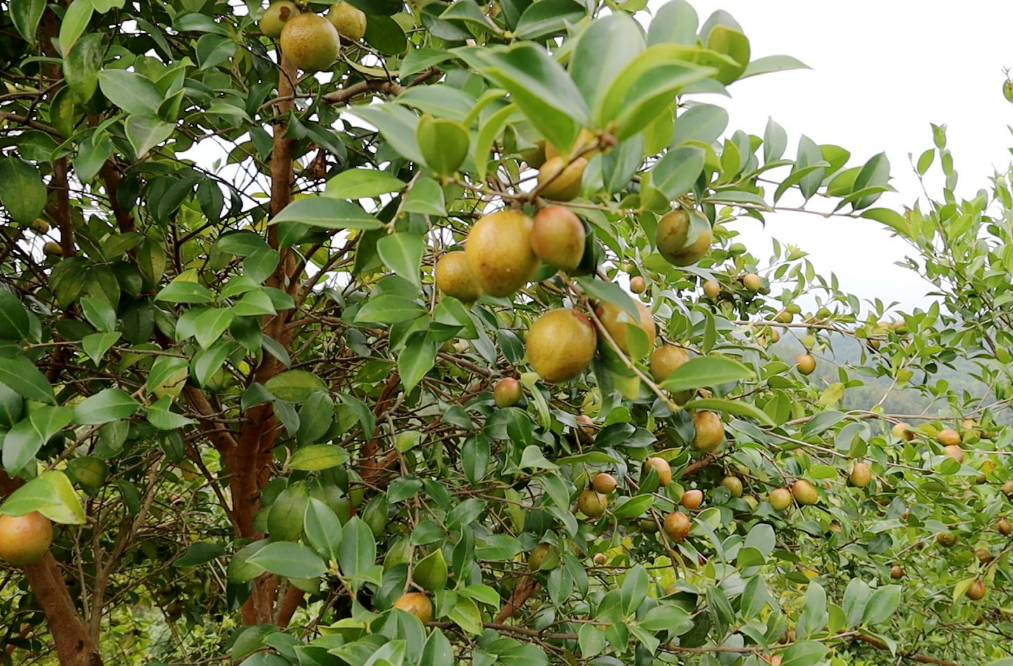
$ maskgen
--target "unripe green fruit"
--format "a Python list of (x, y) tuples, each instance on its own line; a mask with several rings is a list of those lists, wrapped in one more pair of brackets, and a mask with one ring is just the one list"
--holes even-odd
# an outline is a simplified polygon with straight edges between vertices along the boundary
[(659, 221), (656, 232), (655, 244), (660, 254), (670, 263), (676, 266), (687, 266), (696, 263), (709, 253), (712, 240), (712, 229), (708, 226), (700, 228), (695, 238), (691, 238), (692, 227), (690, 213), (683, 209), (676, 209), (663, 216)]
[(340, 35), (353, 41), (361, 40), (366, 31), (367, 23), (366, 14), (356, 7), (344, 1), (339, 1), (332, 6), (326, 16)]
[(741, 497), (743, 493), (743, 486), (742, 482), (739, 478), (732, 476), (727, 476), (722, 480), (720, 485), (726, 489), (735, 498)]
[(902, 422), (898, 422), (891, 429), (891, 434), (894, 436), (907, 441), (913, 440), (917, 433), (912, 428), (910, 424)]
[(534, 548), (529, 555), (528, 562), (528, 567), (529, 571), (534, 572), (540, 570), (546, 558), (552, 550), (552, 546), (550, 544), (542, 543)]
[(958, 535), (953, 532), (941, 532), (936, 534), (936, 542), (943, 547), (949, 548), (955, 545), (958, 540)]
[(292, 18), (300, 13), (298, 8), (295, 3), (288, 0), (281, 0), (278, 2), (272, 3), (264, 12), (258, 24), (259, 29), (265, 36), (273, 38), (278, 38), (281, 34), (285, 24)]
[(775, 315), (774, 320), (779, 323), (786, 324), (792, 323), (794, 316), (792, 313), (782, 310)]
[(703, 292), (709, 299), (716, 300), (719, 296), (721, 291), (721, 287), (719, 282), (712, 280), (708, 280), (703, 283)]
[(597, 518), (603, 515), (608, 504), (608, 497), (591, 489), (584, 489), (578, 497), (577, 505), (581, 513), (590, 518)]

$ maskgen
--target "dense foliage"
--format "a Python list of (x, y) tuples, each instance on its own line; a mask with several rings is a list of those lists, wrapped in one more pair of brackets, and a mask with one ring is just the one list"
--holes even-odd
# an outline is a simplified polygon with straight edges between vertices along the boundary
[[(249, 666), (535, 666), (547, 663), (757, 665), (984, 663), (1012, 655), (1008, 594), (1012, 431), (996, 417), (1013, 393), (1011, 180), (1005, 173), (971, 201), (960, 201), (943, 127), (913, 166), (923, 175), (938, 162), (947, 181), (941, 200), (900, 212), (876, 206), (890, 179), (885, 154), (854, 161), (847, 149), (802, 137), (793, 151), (780, 125), (732, 131), (719, 99), (740, 79), (803, 66), (788, 56), (754, 57), (742, 28), (724, 11), (703, 20), (686, 1), (674, 0), (647, 14), (643, 2), (371, 0), (263, 6), (199, 0), (165, 2), (4, 0), (1, 34), (0, 290), (0, 644), (4, 663), (122, 664), (243, 662)], [(787, 201), (792, 209), (876, 220), (911, 242), (910, 266), (936, 285), (937, 305), (906, 314), (859, 302), (789, 245), (762, 261), (736, 240), (737, 218), (763, 220)], [(932, 411), (896, 415), (879, 403), (851, 410), (848, 393), (885, 380), (892, 390), (919, 391)], [(834, 367), (829, 348), (843, 334), (863, 346)], [(940, 373), (969, 372), (984, 390), (955, 390)], [(787, 362), (776, 352), (783, 335), (810, 352)], [(532, 216), (545, 222), (545, 237), (529, 239)]]

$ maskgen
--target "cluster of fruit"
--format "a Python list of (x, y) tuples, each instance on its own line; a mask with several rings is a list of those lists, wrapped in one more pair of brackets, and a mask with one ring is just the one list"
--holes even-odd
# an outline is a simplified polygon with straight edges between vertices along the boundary
[(289, 0), (281, 0), (270, 5), (264, 12), (258, 24), (262, 34), (273, 39), (278, 39), (282, 54), (297, 67), (307, 72), (316, 72), (330, 68), (337, 58), (340, 50), (341, 37), (354, 41), (361, 40), (367, 29), (367, 16), (360, 9), (342, 0), (335, 3), (324, 17), (314, 13), (301, 11), (297, 4)]

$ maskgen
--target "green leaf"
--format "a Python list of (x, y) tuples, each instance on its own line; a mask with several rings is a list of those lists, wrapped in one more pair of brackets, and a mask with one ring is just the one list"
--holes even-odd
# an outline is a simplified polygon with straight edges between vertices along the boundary
[[(129, 114), (154, 117), (158, 115), (158, 109), (163, 100), (162, 95), (153, 83), (146, 77), (138, 73), (120, 69), (110, 69), (98, 72), (98, 83), (103, 93), (108, 100), (121, 109)], [(75, 0), (75, 5), (82, 0)]]
[(297, 449), (290, 459), (288, 465), (290, 469), (305, 471), (317, 471), (334, 468), (345, 464), (350, 459), (347, 451), (339, 446), (332, 444), (315, 444), (301, 447)]
[(175, 430), (195, 423), (195, 421), (180, 414), (171, 411), (172, 400), (170, 396), (166, 395), (150, 405), (146, 414), (146, 420), (158, 430), (166, 431)]
[(211, 542), (199, 541), (192, 544), (184, 555), (173, 564), (177, 567), (189, 567), (207, 563), (225, 555), (225, 549), (219, 544)]
[(618, 307), (631, 316), (635, 321), (639, 321), (639, 312), (631, 296), (617, 284), (613, 282), (608, 282), (587, 276), (577, 277), (576, 281), (587, 294), (598, 300), (607, 302)]
[(868, 585), (862, 580), (858, 578), (852, 578), (845, 591), (842, 607), (846, 617), (846, 628), (852, 628), (858, 626), (862, 620), (867, 605), (872, 593)]
[(300, 481), (291, 484), (279, 493), (270, 507), (270, 511), (267, 517), (267, 529), (272, 541), (295, 541), (303, 531), (303, 520), (306, 512), (309, 496), (308, 490), (305, 483)]
[(82, 104), (89, 102), (94, 96), (99, 84), (98, 74), (101, 67), (104, 53), (104, 39), (101, 33), (92, 33), (84, 36), (73, 46), (63, 63), (64, 78), (75, 102)]
[(399, 276), (407, 280), (417, 287), (421, 289), (421, 277), (420, 272), (423, 255), (425, 251), (425, 241), (421, 235), (407, 232), (400, 232), (384, 236), (377, 243), (377, 251), (382, 261)]
[(739, 78), (744, 79), (749, 77), (768, 73), (800, 69), (810, 69), (807, 65), (793, 57), (785, 55), (776, 55), (759, 58), (750, 62), (744, 72)]
[(436, 548), (433, 552), (415, 564), (413, 572), (413, 580), (425, 589), (431, 592), (439, 592), (446, 587), (448, 576), (448, 568), (441, 548)]
[(374, 565), (376, 557), (376, 546), (373, 534), (368, 525), (356, 516), (344, 524), (338, 556), (338, 560), (342, 576), (353, 580), (353, 587), (357, 589), (359, 585), (355, 579)]
[(434, 366), (437, 353), (436, 344), (423, 332), (419, 332), (412, 335), (405, 347), (398, 355), (398, 371), (406, 391), (410, 392)]
[(632, 518), (642, 516), (653, 506), (654, 498), (652, 494), (642, 494), (634, 497), (616, 506), (612, 514), (617, 518)]
[(284, 577), (298, 579), (310, 579), (323, 575), (327, 570), (326, 565), (322, 559), (309, 548), (298, 543), (282, 541), (266, 544), (247, 559), (248, 563), (256, 565), (273, 574)]
[(716, 77), (718, 81), (726, 85), (731, 83), (741, 77), (746, 70), (750, 59), (750, 44), (748, 38), (740, 31), (725, 25), (716, 25), (711, 30), (707, 38), (707, 48), (731, 57), (736, 64), (724, 64), (720, 67)]
[(669, 43), (687, 46), (696, 46), (699, 21), (697, 13), (690, 3), (683, 0), (671, 0), (657, 9), (648, 29), (648, 44), (652, 46), (656, 44)]
[(416, 127), (419, 119), (414, 113), (403, 106), (398, 104), (389, 103), (355, 107), (346, 111), (359, 117), (376, 127), (389, 145), (400, 154), (414, 162), (421, 164), (425, 163), (416, 140)]
[(654, 166), (651, 171), (651, 185), (662, 192), (670, 200), (674, 200), (692, 190), (703, 170), (705, 163), (705, 155), (703, 150), (695, 146), (681, 146), (667, 152)]
[(875, 590), (870, 598), (863, 614), (862, 624), (868, 626), (876, 626), (888, 620), (897, 609), (901, 600), (902, 587), (898, 585), (890, 585)]
[(400, 77), (406, 77), (430, 68), (452, 58), (452, 54), (447, 51), (440, 49), (417, 48), (409, 52), (402, 60), (400, 72)]
[(733, 400), (713, 398), (708, 398), (692, 401), (682, 406), (686, 409), (695, 410), (707, 410), (720, 412), (737, 416), (741, 416), (757, 420), (762, 424), (773, 428), (776, 424), (768, 414), (751, 403), (740, 400)]
[(320, 391), (327, 392), (328, 388), (325, 382), (317, 376), (309, 372), (301, 370), (288, 370), (273, 376), (264, 383), (264, 387), (279, 399), (284, 401), (300, 403), (305, 401), (314, 393)]
[(447, 176), (454, 174), (464, 162), (468, 155), (470, 140), (467, 128), (461, 123), (455, 120), (444, 118), (437, 119), (428, 114), (424, 114), (419, 121), (416, 130), (416, 138), (421, 153), (426, 163), (436, 174)]
[(65, 11), (60, 27), (58, 40), (60, 48), (63, 54), (67, 54), (80, 36), (84, 33), (93, 14), (94, 8), (91, 0), (74, 0)]
[(29, 225), (43, 213), (47, 199), (47, 192), (39, 171), (28, 163), (13, 157), (0, 158), (0, 201), (14, 221), (23, 225)]
[(827, 595), (823, 587), (818, 582), (814, 581), (809, 584), (804, 600), (803, 610), (797, 622), (796, 631), (799, 638), (807, 638), (823, 630), (827, 623), (829, 618), (827, 610)]
[(175, 125), (147, 115), (130, 115), (125, 122), (125, 133), (138, 158), (144, 157), (150, 150), (170, 137), (175, 129)]
[(403, 208), (404, 212), (413, 212), (427, 215), (446, 216), (445, 198), (442, 187), (432, 178), (420, 178), (409, 191), (405, 197)]
[(18, 33), (30, 44), (35, 45), (39, 23), (46, 7), (46, 0), (11, 0), (9, 7), (11, 18)]
[(822, 644), (814, 641), (802, 641), (794, 644), (782, 653), (782, 657), (781, 666), (812, 666), (823, 660), (825, 656), (829, 653), (829, 649)]
[(342, 526), (336, 514), (324, 503), (314, 498), (310, 497), (306, 506), (304, 521), (304, 530), (307, 538), (318, 554), (328, 561), (337, 561), (339, 556), (339, 549), (342, 538)]
[(6, 385), (25, 398), (52, 405), (56, 404), (53, 388), (43, 374), (26, 358), (22, 356), (17, 356), (13, 358), (0, 358), (0, 382)]
[(476, 636), (482, 634), (483, 630), (482, 616), (475, 602), (467, 598), (459, 597), (457, 602), (448, 614), (449, 619), (451, 620), (466, 632)]
[(534, 40), (549, 35), (565, 31), (568, 23), (577, 24), (585, 17), (587, 10), (583, 5), (571, 0), (539, 0), (530, 4), (521, 16), (514, 30), (515, 35), (522, 39)]
[(674, 393), (685, 390), (718, 385), (749, 378), (753, 376), (753, 372), (746, 366), (730, 358), (718, 356), (702, 356), (693, 358), (675, 370), (661, 385), (664, 390)]
[(84, 425), (97, 425), (128, 418), (138, 411), (142, 405), (126, 392), (120, 389), (107, 388), (79, 403), (74, 409), (74, 419), (76, 423)]
[(155, 297), (155, 301), (164, 301), (174, 303), (181, 303), (196, 304), (212, 302), (215, 298), (208, 289), (184, 276), (180, 276), (161, 289)]
[(10, 494), (0, 506), (0, 513), (17, 516), (36, 511), (42, 514), (54, 522), (61, 524), (80, 525), (86, 522), (85, 515), (77, 494), (63, 472), (53, 470), (44, 473), (37, 478), (30, 481)]
[(889, 227), (903, 237), (907, 238), (911, 238), (912, 234), (911, 227), (907, 220), (897, 212), (890, 209), (882, 208), (872, 208), (861, 212), (861, 217), (877, 221)]
[(420, 656), (418, 666), (452, 666), (456, 663), (452, 646), (450, 642), (439, 628), (433, 628), (425, 643)]
[(358, 311), (355, 316), (355, 323), (373, 322), (384, 324), (392, 324), (415, 319), (425, 314), (425, 310), (415, 301), (396, 294), (382, 294), (372, 296)]
[(271, 220), (271, 224), (286, 222), (294, 222), (324, 229), (358, 229), (365, 230), (381, 228), (382, 224), (374, 217), (365, 212), (361, 207), (353, 203), (328, 197), (311, 196), (293, 201)]
[(74, 412), (70, 408), (62, 407), (42, 406), (32, 412), (29, 417), (16, 424), (6, 435), (3, 441), (2, 459), (4, 468), (11, 474), (17, 473), (33, 461), (41, 448), (51, 437), (73, 422)]
[(207, 349), (213, 344), (217, 342), (221, 336), (228, 328), (234, 320), (234, 314), (231, 308), (211, 308), (199, 316), (195, 322), (196, 333), (195, 338), (202, 349)]
[(81, 339), (82, 350), (92, 359), (96, 366), (100, 364), (105, 354), (120, 338), (120, 333), (97, 333), (88, 335)]
[(8, 340), (28, 340), (31, 336), (31, 319), (29, 311), (13, 293), (6, 291), (0, 291), (0, 338)]
[(581, 127), (586, 126), (589, 118), (589, 110), (579, 89), (563, 68), (540, 47), (529, 43), (517, 43), (510, 47), (498, 47), (478, 49), (470, 48), (455, 49), (455, 53), (477, 68), (508, 91), (512, 101), (524, 114), (530, 123), (561, 153), (568, 153)]
[(326, 182), (324, 196), (342, 199), (374, 198), (384, 194), (401, 191), (406, 187), (406, 183), (387, 172), (375, 169), (359, 168), (345, 170)]

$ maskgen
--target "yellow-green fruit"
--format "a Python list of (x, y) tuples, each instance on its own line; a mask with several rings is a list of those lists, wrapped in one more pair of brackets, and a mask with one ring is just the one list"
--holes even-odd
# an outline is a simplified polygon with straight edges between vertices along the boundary
[(986, 587), (983, 581), (977, 578), (976, 578), (967, 589), (966, 596), (973, 601), (981, 600), (986, 594)]
[(595, 313), (609, 335), (619, 348), (625, 353), (629, 353), (629, 346), (627, 326), (636, 323), (646, 335), (649, 346), (653, 346), (656, 336), (656, 326), (650, 310), (640, 302), (634, 302), (639, 315), (639, 322), (635, 322), (633, 318), (624, 310), (617, 306), (607, 302), (599, 302), (595, 309)]
[(769, 492), (768, 501), (773, 508), (778, 511), (784, 511), (792, 504), (792, 492), (787, 488), (779, 488)]
[(522, 388), (520, 382), (515, 378), (504, 378), (498, 382), (494, 387), (494, 400), (497, 407), (504, 408), (517, 404), (522, 395)]
[(575, 198), (580, 192), (581, 180), (588, 161), (584, 158), (577, 158), (568, 164), (561, 157), (557, 156), (549, 159), (540, 167), (538, 175), (539, 195), (547, 199), (559, 201), (569, 201)]
[(1007, 481), (1001, 486), (1001, 491), (1007, 496), (1013, 496), (1013, 480)]
[(703, 288), (704, 295), (713, 300), (716, 300), (720, 294), (721, 290), (721, 287), (719, 282), (712, 280), (708, 280), (703, 283)]
[(444, 294), (468, 303), (475, 301), (482, 293), (480, 285), (471, 270), (465, 252), (450, 252), (441, 256), (436, 265), (435, 274), (436, 286)]
[(307, 72), (316, 72), (330, 68), (336, 59), (340, 50), (340, 38), (334, 26), (325, 18), (313, 13), (304, 13), (292, 17), (285, 23), (280, 36), (280, 44), (283, 54), (298, 68)]
[(527, 336), (526, 347), (528, 360), (532, 367), (544, 381), (552, 383), (567, 381), (579, 375), (590, 363), (595, 353), (597, 338), (593, 325), (586, 316), (572, 309), (561, 308), (548, 311), (532, 324)]
[(819, 502), (819, 497), (815, 488), (807, 481), (803, 479), (799, 479), (794, 482), (791, 490), (793, 498), (800, 504), (805, 505), (813, 505)]
[(755, 292), (760, 290), (763, 286), (763, 281), (761, 277), (755, 274), (751, 273), (744, 276), (742, 280), (744, 287), (749, 290)]
[(695, 434), (693, 442), (694, 449), (701, 452), (713, 451), (721, 444), (724, 438), (724, 425), (719, 415), (714, 412), (702, 411), (694, 414), (693, 419)]
[(537, 143), (533, 147), (519, 151), (520, 158), (530, 167), (537, 169), (546, 161), (546, 142), (542, 141)]
[(393, 607), (416, 616), (421, 622), (426, 623), (432, 620), (433, 612), (433, 608), (432, 603), (426, 595), (419, 593), (408, 593), (401, 596), (394, 602)]
[(664, 459), (659, 457), (650, 457), (645, 460), (643, 467), (643, 475), (647, 475), (653, 468), (659, 478), (659, 486), (663, 487), (669, 485), (672, 480), (672, 472), (670, 464)]
[(595, 565), (600, 566), (604, 565), (608, 561), (608, 557), (603, 553), (597, 553), (593, 556), (592, 560)]
[(712, 231), (709, 226), (701, 230), (695, 239), (690, 239), (691, 226), (689, 213), (681, 208), (670, 212), (660, 219), (656, 231), (655, 244), (660, 254), (670, 263), (677, 266), (687, 266), (695, 263), (708, 254), (712, 240)]
[(956, 533), (950, 532), (942, 532), (936, 534), (936, 542), (943, 547), (949, 548), (953, 546), (957, 543), (958, 537)]
[(937, 441), (944, 446), (957, 445), (961, 443), (962, 439), (960, 435), (956, 430), (949, 428), (945, 428), (937, 433)]
[(635, 276), (630, 279), (630, 291), (635, 294), (641, 294), (645, 292), (647, 287), (645, 279), (641, 276)]
[(520, 212), (505, 210), (482, 217), (471, 230), (464, 248), (471, 271), (484, 292), (497, 297), (505, 297), (511, 295), (530, 280), (538, 269), (539, 261), (531, 246), (532, 218)]
[[(586, 129), (581, 129), (576, 141), (569, 154), (576, 157), (577, 156), (585, 157), (589, 159), (596, 151), (589, 151), (589, 148), (597, 141), (594, 133)], [(551, 159), (561, 155), (551, 143), (545, 142), (545, 159)]]
[(684, 540), (688, 535), (691, 529), (692, 523), (689, 517), (685, 514), (679, 511), (674, 511), (666, 515), (663, 524), (663, 528), (666, 534), (673, 542), (678, 543)]
[(537, 546), (530, 552), (528, 560), (528, 569), (533, 572), (541, 569), (547, 555), (551, 552), (552, 548), (551, 544), (542, 543)]
[(49, 223), (44, 220), (40, 219), (36, 219), (31, 223), (30, 228), (35, 232), (39, 234), (45, 234), (49, 232), (50, 228)]
[(898, 565), (894, 565), (890, 570), (890, 575), (892, 579), (897, 580), (901, 579), (904, 575), (904, 569)]
[(903, 422), (898, 422), (891, 429), (891, 434), (894, 436), (907, 441), (913, 440), (916, 435), (910, 424)]
[(946, 445), (943, 450), (944, 455), (950, 457), (958, 463), (962, 463), (964, 458), (964, 453), (960, 446), (956, 445)]
[(702, 505), (704, 498), (703, 492), (701, 490), (693, 489), (685, 492), (680, 500), (681, 505), (688, 510), (694, 510), (698, 508)]
[(656, 382), (661, 383), (673, 372), (688, 361), (689, 357), (686, 351), (669, 343), (655, 349), (650, 358), (650, 371), (653, 378)]
[(1006, 536), (1010, 536), (1013, 532), (1013, 522), (1004, 517), (999, 519), (997, 523), (997, 529), (1002, 535)]
[(60, 244), (54, 241), (51, 241), (44, 244), (43, 250), (46, 255), (57, 257), (63, 257), (63, 252), (62, 248)]
[(594, 422), (592, 418), (585, 414), (579, 414), (575, 419), (577, 426), (577, 431), (579, 436), (589, 441), (594, 438)]
[(288, 0), (281, 0), (281, 1), (273, 3), (265, 10), (258, 24), (259, 29), (264, 35), (272, 38), (276, 38), (280, 36), (287, 21), (301, 13), (295, 3)]
[(801, 354), (796, 359), (796, 366), (799, 373), (803, 375), (809, 375), (816, 370), (816, 359), (810, 354)]
[(45, 557), (52, 542), (53, 534), (52, 523), (44, 516), (36, 511), (20, 516), (0, 515), (0, 558), (12, 565), (22, 567), (35, 564)]
[(540, 260), (563, 271), (572, 271), (579, 266), (584, 253), (586, 234), (584, 228), (578, 216), (562, 206), (552, 205), (543, 208), (535, 215), (530, 236), (531, 249)]
[(774, 315), (774, 321), (784, 324), (791, 324), (795, 316), (790, 312), (783, 310)]
[(851, 484), (859, 488), (863, 488), (869, 485), (872, 479), (872, 470), (865, 462), (855, 462), (849, 475), (849, 480)]
[(617, 481), (613, 476), (607, 473), (599, 473), (592, 479), (591, 486), (595, 492), (608, 495), (613, 492), (617, 486)]
[(577, 504), (581, 513), (590, 518), (597, 518), (604, 514), (605, 510), (608, 505), (608, 497), (591, 489), (584, 489), (579, 496)]
[(347, 2), (339, 1), (332, 6), (326, 16), (340, 35), (354, 41), (358, 41), (364, 36), (367, 25), (367, 18), (364, 12)]
[(743, 493), (743, 486), (742, 482), (739, 478), (732, 476), (727, 476), (722, 480), (720, 485), (726, 489), (735, 498), (741, 497)]

